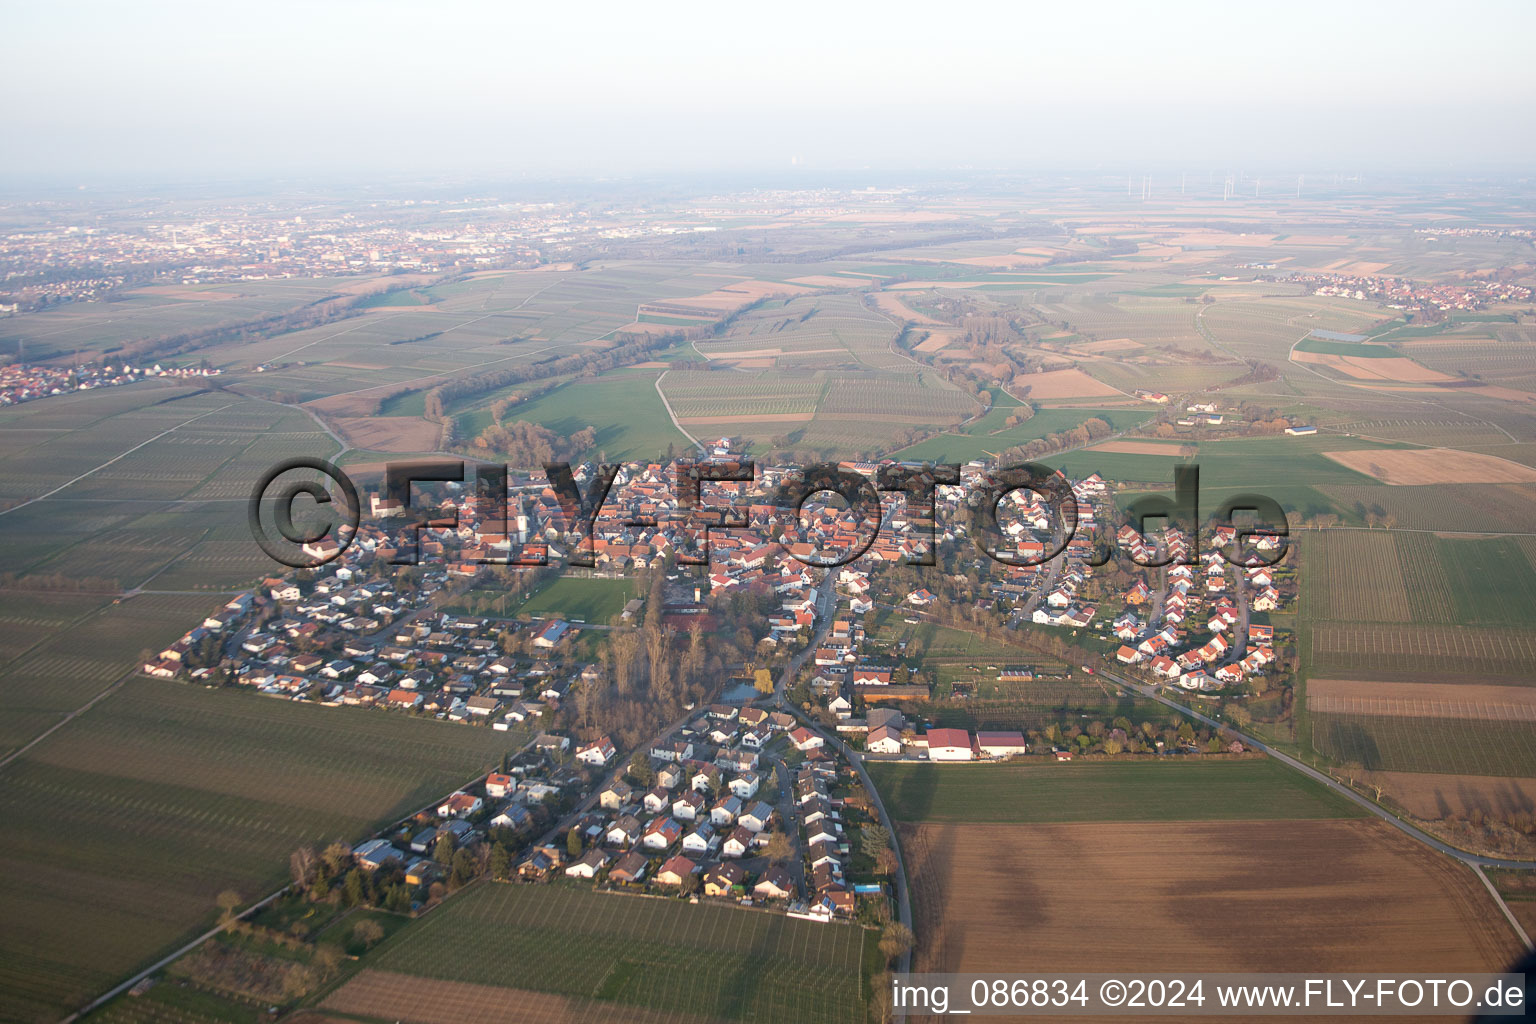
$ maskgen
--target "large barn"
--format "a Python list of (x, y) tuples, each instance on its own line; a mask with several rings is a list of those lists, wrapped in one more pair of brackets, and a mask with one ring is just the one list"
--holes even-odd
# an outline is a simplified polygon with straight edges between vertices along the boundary
[(938, 728), (928, 730), (926, 734), (929, 750), (929, 760), (934, 761), (972, 761), (973, 755), (969, 732), (962, 729)]

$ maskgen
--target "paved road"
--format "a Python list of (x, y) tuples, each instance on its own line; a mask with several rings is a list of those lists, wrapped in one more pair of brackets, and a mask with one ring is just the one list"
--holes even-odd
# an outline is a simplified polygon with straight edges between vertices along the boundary
[(769, 764), (775, 774), (780, 792), (779, 800), (775, 804), (783, 827), (794, 852), (785, 868), (790, 871), (799, 893), (804, 896), (807, 890), (804, 866), (804, 850), (800, 835), (794, 785), (794, 775), (781, 759), (771, 754), (764, 753), (761, 758)]
[[(786, 664), (776, 684), (774, 700), (779, 709), (795, 715), (804, 725), (842, 753), (856, 771), (872, 800), (881, 823), (891, 835), (897, 861), (897, 870), (894, 875), (898, 905), (898, 920), (911, 930), (913, 924), (906, 870), (897, 832), (878, 791), (865, 769), (862, 756), (834, 733), (830, 733), (818, 722), (807, 717), (787, 700), (786, 693), (789, 684), (806, 660), (819, 646), (830, 628), (836, 603), (835, 578), (836, 569), (829, 569), (818, 588), (818, 625), (809, 645)], [(909, 973), (911, 969), (911, 950), (903, 954), (898, 965), (899, 972)]]
[(705, 450), (703, 443), (687, 430), (683, 426), (675, 414), (662, 388), (662, 381), (669, 371), (664, 370), (655, 380), (655, 389), (675, 428), (686, 437), (701, 451)]
[[(563, 847), (565, 836), (580, 817), (591, 811), (599, 799), (603, 790), (617, 780), (628, 770), (629, 761), (616, 759), (615, 767), (588, 794), (577, 806), (529, 847), (530, 851), (544, 845), (553, 844)], [(700, 713), (700, 709), (695, 708), (662, 729), (638, 749), (648, 751), (680, 729)]]
[(1236, 729), (1228, 723), (1219, 721), (1165, 696), (1157, 688), (1134, 682), (1109, 670), (1100, 669), (1098, 673), (1114, 682), (1214, 728), (1224, 729), (1236, 736), (1247, 746), (1264, 752), (1286, 766), (1302, 773), (1362, 807), (1411, 837), (1438, 851), (1474, 867), (1536, 869), (1536, 861), (1496, 858), (1473, 854), (1450, 845), (1400, 819), (1332, 777)]

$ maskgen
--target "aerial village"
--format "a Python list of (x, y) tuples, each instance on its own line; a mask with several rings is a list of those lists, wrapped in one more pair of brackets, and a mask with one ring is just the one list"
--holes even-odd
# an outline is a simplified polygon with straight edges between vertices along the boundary
[[(954, 607), (956, 580), (977, 579), (966, 613), (1014, 630), (1040, 630), (1098, 652), (1099, 670), (1194, 696), (1232, 695), (1277, 669), (1270, 614), (1295, 599), (1294, 575), (1282, 565), (1235, 564), (1222, 554), (1238, 540), (1232, 526), (1203, 529), (1200, 550), (1176, 527), (1145, 536), (1117, 519), (1111, 487), (1097, 475), (1069, 483), (1078, 526), (1064, 546), (1054, 508), (1033, 490), (1006, 494), (985, 553), (972, 540), (964, 497), (988, 467), (964, 465), (958, 486), (937, 486), (931, 514), (888, 499), (879, 533), (859, 559), (826, 569), (811, 564), (819, 551), (856, 548), (857, 524), (847, 506), (809, 499), (789, 526), (769, 496), (794, 470), (760, 466), (753, 482), (704, 483), (694, 520), (724, 524), (706, 532), (707, 564), (682, 565), (680, 553), (704, 554), (679, 501), (673, 465), (621, 467), (589, 538), (591, 568), (569, 568), (580, 541), (567, 532), (556, 492), (540, 477), (510, 477), (507, 506), (493, 509), (464, 486), (446, 485), (430, 522), (373, 493), (350, 545), (330, 562), (274, 577), (229, 601), (141, 667), (147, 675), (252, 689), (272, 697), (419, 715), (504, 731), (515, 749), (499, 768), (352, 851), (362, 869), (402, 872), (408, 885), (427, 886), (450, 867), (454, 851), (494, 834), (510, 854), (504, 876), (770, 905), (820, 921), (857, 916), (859, 896), (884, 894), (890, 842), (860, 772), (862, 759), (941, 762), (1075, 756), (1072, 748), (1019, 731), (940, 728), (930, 720), (933, 681), (869, 635), (873, 617), (910, 624), (937, 620)], [(754, 594), (772, 612), (746, 620), (756, 658), (648, 740), (625, 747), (579, 712), (583, 692), (609, 684), (592, 643), (637, 622), (657, 598), (667, 631), (715, 631), (733, 594)], [(471, 615), (447, 607), (494, 571), (627, 575), (662, 572), (665, 582), (628, 601), (610, 623), (570, 617)], [(1037, 670), (1018, 663), (982, 667), (999, 684), (1029, 683)], [(715, 462), (740, 464), (740, 449), (724, 438), (710, 447)], [(1253, 552), (1273, 553), (1283, 541), (1262, 533), (1244, 539)], [(413, 544), (420, 557), (405, 574), (394, 561)], [(334, 539), (310, 545), (319, 557), (337, 553)], [(598, 470), (589, 463), (573, 473), (583, 487)], [(845, 469), (872, 476), (875, 465), (844, 464)], [(945, 699), (964, 702), (969, 691), (957, 685)], [(931, 553), (934, 566), (909, 565)]]

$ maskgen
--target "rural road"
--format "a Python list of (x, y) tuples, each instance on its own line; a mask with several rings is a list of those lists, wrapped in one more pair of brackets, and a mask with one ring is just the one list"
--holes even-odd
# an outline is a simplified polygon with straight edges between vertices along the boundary
[[(828, 735), (818, 722), (805, 716), (787, 700), (786, 693), (789, 684), (829, 631), (836, 605), (835, 569), (828, 569), (818, 588), (817, 608), (819, 624), (806, 648), (789, 661), (781, 672), (775, 688), (774, 700), (779, 709), (794, 715), (807, 727), (842, 752), (859, 776), (877, 811), (881, 824), (890, 834), (897, 861), (897, 869), (894, 875), (897, 893), (899, 921), (910, 930), (913, 924), (906, 869), (897, 831), (878, 791), (865, 768), (862, 756), (836, 735)], [(907, 950), (900, 959), (898, 969), (901, 973), (911, 973), (911, 951)]]
[(669, 371), (664, 370), (655, 380), (655, 389), (662, 402), (665, 409), (675, 428), (692, 442), (698, 448), (703, 451), (705, 446), (693, 435), (683, 427), (674, 412), (662, 388), (662, 381)]
[[(143, 979), (157, 972), (184, 955), (223, 932), (230, 922), (219, 924), (198, 936), (186, 944), (107, 991), (64, 1019), (60, 1024), (70, 1024), (125, 992)], [(232, 920), (244, 919), (269, 905), (288, 892), (290, 885), (285, 885), (236, 914)], [(436, 807), (452, 793), (440, 796), (400, 820), (404, 820)], [(485, 773), (451, 792), (456, 792), (487, 778)], [(516, 756), (531, 747), (533, 743), (531, 739), (511, 755)]]
[(1536, 861), (1494, 858), (1470, 853), (1447, 844), (1397, 817), (1328, 775), (1244, 733), (1227, 723), (1217, 720), (1165, 696), (1153, 687), (1134, 682), (1109, 670), (1099, 669), (1098, 674), (1213, 728), (1226, 730), (1241, 740), (1245, 745), (1263, 752), (1289, 767), (1302, 773), (1348, 799), (1422, 843), (1472, 866), (1520, 869), (1536, 869)]
[(1484, 873), (1483, 868), (1536, 869), (1536, 861), (1496, 858), (1473, 854), (1450, 845), (1404, 821), (1330, 776), (1234, 728), (1164, 696), (1156, 688), (1132, 682), (1113, 672), (1101, 669), (1098, 673), (1131, 690), (1158, 702), (1213, 728), (1224, 729), (1236, 736), (1246, 745), (1303, 774), (1368, 811), (1412, 838), (1469, 866), (1487, 889), (1511, 926), (1529, 950), (1536, 949), (1530, 938)]

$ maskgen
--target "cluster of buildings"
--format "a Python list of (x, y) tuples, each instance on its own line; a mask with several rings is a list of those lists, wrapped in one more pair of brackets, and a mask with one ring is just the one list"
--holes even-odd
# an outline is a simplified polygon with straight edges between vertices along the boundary
[[(524, 878), (564, 877), (598, 884), (734, 898), (751, 902), (778, 900), (794, 911), (825, 919), (854, 913), (854, 891), (843, 870), (849, 853), (844, 831), (844, 790), (849, 784), (849, 768), (819, 742), (810, 745), (792, 715), (752, 706), (715, 704), (673, 733), (655, 742), (645, 753), (646, 771), (615, 774), (597, 790), (595, 806), (559, 825), (568, 842), (571, 831), (580, 838), (580, 854), (569, 845), (545, 845), (531, 851), (519, 869)], [(774, 858), (767, 853), (774, 835), (784, 835), (783, 854)], [(793, 775), (781, 759), (794, 748), (800, 767)]]
[(69, 369), (13, 363), (0, 367), (0, 406), (13, 405), (32, 400), (98, 388), (132, 383), (140, 380), (157, 377), (184, 379), (216, 376), (221, 373), (217, 368), (167, 367), (156, 364), (150, 367), (137, 367), (127, 364), (90, 364)]
[[(1239, 684), (1251, 675), (1264, 673), (1275, 661), (1272, 627), (1250, 623), (1251, 612), (1275, 611), (1282, 602), (1281, 592), (1275, 585), (1277, 570), (1265, 565), (1232, 566), (1222, 554), (1235, 540), (1236, 530), (1226, 525), (1211, 531), (1210, 548), (1191, 564), (1188, 538), (1176, 528), (1165, 529), (1161, 547), (1156, 547), (1127, 525), (1117, 534), (1117, 544), (1141, 561), (1164, 554), (1174, 560), (1165, 571), (1167, 590), (1155, 596), (1142, 582), (1128, 597), (1126, 610), (1112, 622), (1114, 635), (1122, 643), (1114, 657), (1122, 664), (1144, 667), (1158, 678), (1193, 691), (1213, 691)], [(1257, 552), (1272, 553), (1282, 541), (1264, 534), (1249, 541)], [(1137, 610), (1146, 609), (1144, 618)]]
[(1289, 275), (1285, 280), (1308, 286), (1314, 295), (1334, 296), (1382, 302), (1387, 308), (1409, 312), (1433, 311), (1437, 313), (1480, 310), (1492, 302), (1530, 302), (1534, 293), (1531, 288), (1511, 282), (1477, 279), (1451, 283), (1425, 283), (1394, 277), (1329, 273)]

